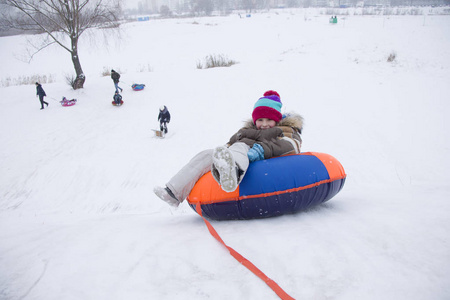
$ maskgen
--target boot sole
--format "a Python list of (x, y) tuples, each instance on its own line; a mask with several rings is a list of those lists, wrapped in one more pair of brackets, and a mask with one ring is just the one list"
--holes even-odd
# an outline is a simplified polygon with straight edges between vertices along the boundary
[(220, 184), (222, 189), (227, 192), (231, 192), (237, 189), (237, 185), (236, 164), (232, 154), (226, 147), (219, 147), (215, 149), (213, 156), (213, 162), (214, 166), (220, 175)]

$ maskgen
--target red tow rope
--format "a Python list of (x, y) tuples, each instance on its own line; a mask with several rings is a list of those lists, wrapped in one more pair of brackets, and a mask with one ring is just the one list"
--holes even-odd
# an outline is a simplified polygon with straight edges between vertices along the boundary
[(231, 255), (248, 269), (261, 279), (283, 300), (288, 299), (295, 299), (290, 296), (275, 282), (267, 276), (253, 264), (232, 248), (226, 245), (224, 242), (210, 223), (210, 222), (205, 219), (202, 214), (200, 203), (196, 203), (196, 209), (197, 213), (201, 216), (205, 223), (211, 235), (218, 241), (228, 249)]

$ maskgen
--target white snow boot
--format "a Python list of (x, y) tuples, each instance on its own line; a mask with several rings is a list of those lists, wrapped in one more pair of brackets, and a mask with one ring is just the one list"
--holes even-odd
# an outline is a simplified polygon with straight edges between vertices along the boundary
[(227, 147), (221, 146), (216, 148), (215, 149), (213, 155), (213, 163), (211, 167), (213, 178), (220, 184), (222, 189), (227, 192), (231, 192), (237, 189), (238, 183), (238, 177), (239, 169), (236, 163), (232, 153)]
[(153, 190), (156, 195), (161, 199), (170, 205), (176, 207), (178, 207), (181, 202), (175, 197), (171, 190), (167, 187), (162, 187), (158, 186), (153, 189)]

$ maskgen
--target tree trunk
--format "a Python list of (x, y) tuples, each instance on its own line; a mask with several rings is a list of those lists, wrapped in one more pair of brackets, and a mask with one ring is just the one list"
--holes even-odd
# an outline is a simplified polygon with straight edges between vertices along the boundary
[(83, 88), (85, 80), (86, 79), (82, 69), (78, 54), (77, 44), (78, 40), (77, 38), (72, 38), (72, 49), (71, 54), (72, 60), (76, 74), (76, 78), (73, 83), (73, 88), (74, 90)]

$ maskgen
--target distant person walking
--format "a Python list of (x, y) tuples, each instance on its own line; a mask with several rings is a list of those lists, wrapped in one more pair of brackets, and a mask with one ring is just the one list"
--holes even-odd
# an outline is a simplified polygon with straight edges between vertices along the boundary
[(111, 79), (113, 80), (115, 87), (117, 93), (120, 88), (121, 93), (124, 90), (118, 86), (119, 81), (120, 77), (120, 74), (114, 70), (112, 68), (111, 73)]
[(42, 85), (37, 82), (36, 83), (36, 89), (37, 93), (36, 94), (39, 98), (41, 105), (41, 110), (44, 109), (44, 104), (48, 107), (49, 104), (48, 103), (44, 101), (44, 97), (47, 96), (43, 88), (42, 89)]
[(160, 131), (164, 132), (164, 134), (167, 134), (168, 130), (167, 127), (167, 123), (170, 123), (170, 119), (171, 117), (169, 112), (166, 106), (164, 105), (160, 107), (159, 112), (158, 119), (160, 123)]

